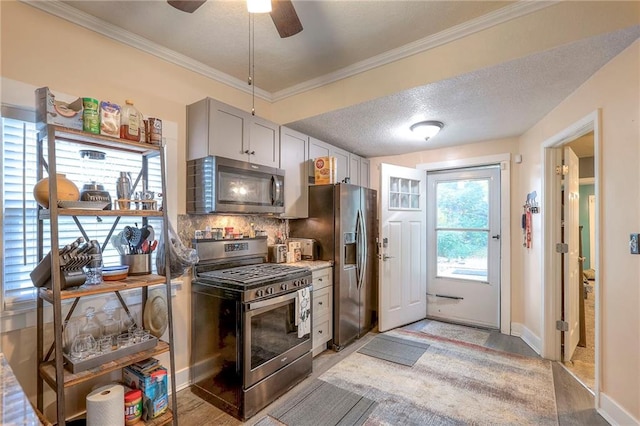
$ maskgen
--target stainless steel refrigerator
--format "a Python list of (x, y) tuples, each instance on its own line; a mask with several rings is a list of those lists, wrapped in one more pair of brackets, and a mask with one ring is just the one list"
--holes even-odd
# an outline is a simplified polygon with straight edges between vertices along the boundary
[(378, 231), (377, 204), (377, 191), (349, 184), (341, 184), (309, 186), (309, 219), (289, 221), (291, 237), (312, 238), (318, 242), (320, 260), (333, 261), (334, 296), (333, 349), (338, 351), (370, 330), (377, 321), (377, 264), (376, 244)]

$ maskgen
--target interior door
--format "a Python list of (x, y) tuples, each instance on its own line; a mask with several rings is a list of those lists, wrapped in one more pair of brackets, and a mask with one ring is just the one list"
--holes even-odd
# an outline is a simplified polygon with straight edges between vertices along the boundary
[(380, 203), (380, 241), (381, 245), (379, 261), (379, 328), (381, 332), (425, 318), (426, 310), (426, 234), (425, 189), (426, 179), (424, 171), (382, 163), (381, 168)]
[(468, 324), (499, 329), (500, 325), (500, 167), (496, 165), (449, 171), (427, 173), (427, 226), (428, 240), (427, 247), (428, 269), (427, 292), (427, 316)]
[(570, 361), (580, 339), (579, 324), (579, 308), (581, 301), (580, 287), (579, 264), (579, 159), (570, 147), (564, 147), (564, 162), (566, 173), (563, 180), (563, 242), (568, 246), (568, 252), (563, 254), (564, 304), (564, 320), (568, 325), (568, 330), (564, 331), (564, 348), (563, 361)]

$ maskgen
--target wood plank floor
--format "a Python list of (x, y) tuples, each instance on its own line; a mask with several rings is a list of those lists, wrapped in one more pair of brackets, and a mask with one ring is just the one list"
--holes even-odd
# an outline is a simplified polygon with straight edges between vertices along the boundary
[[(560, 426), (587, 425), (605, 425), (609, 424), (594, 409), (594, 396), (558, 363), (553, 363), (553, 373), (559, 422)], [(195, 395), (188, 388), (178, 392), (178, 412), (180, 425), (189, 426), (219, 425), (223, 426), (252, 425), (261, 419), (282, 400), (286, 399), (287, 394), (261, 411), (248, 421), (244, 423), (236, 419), (204, 401)], [(334, 365), (366, 344), (376, 335), (372, 331), (340, 352), (326, 351), (314, 358), (313, 365), (313, 373), (301, 383), (292, 389), (290, 393), (302, 388), (311, 381), (317, 378)], [(485, 345), (490, 348), (531, 357), (539, 357), (530, 347), (519, 338), (498, 333), (492, 331)], [(418, 330), (424, 327), (430, 320), (423, 320), (406, 327)]]

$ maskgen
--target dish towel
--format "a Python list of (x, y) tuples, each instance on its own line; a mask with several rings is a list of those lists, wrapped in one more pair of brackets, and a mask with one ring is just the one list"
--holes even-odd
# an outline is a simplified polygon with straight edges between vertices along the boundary
[(298, 309), (297, 308), (298, 327), (298, 338), (301, 338), (310, 333), (311, 325), (311, 315), (310, 288), (304, 288), (297, 291), (297, 297), (296, 302)]

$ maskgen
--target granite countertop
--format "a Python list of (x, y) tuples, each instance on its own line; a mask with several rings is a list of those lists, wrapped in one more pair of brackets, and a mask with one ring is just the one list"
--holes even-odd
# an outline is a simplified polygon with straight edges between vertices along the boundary
[(5, 425), (42, 425), (40, 420), (29, 400), (14, 375), (3, 353), (0, 353), (0, 385), (2, 393), (2, 401), (0, 401), (0, 424)]
[(330, 261), (318, 260), (313, 261), (309, 260), (304, 260), (292, 263), (288, 263), (287, 265), (296, 266), (301, 266), (310, 268), (312, 272), (313, 271), (333, 266), (333, 262)]

